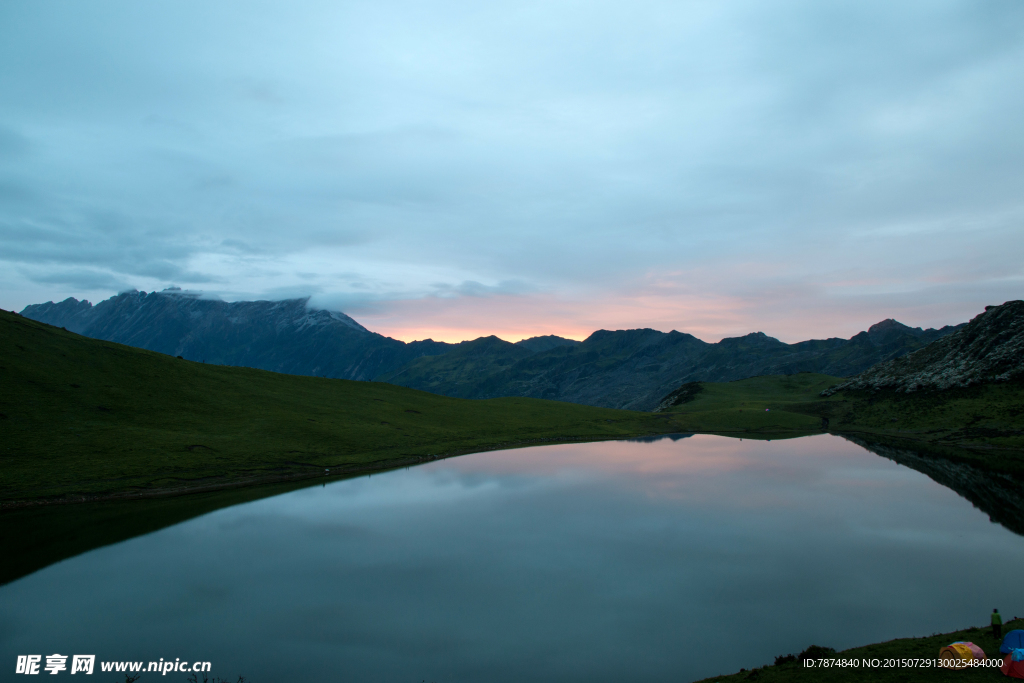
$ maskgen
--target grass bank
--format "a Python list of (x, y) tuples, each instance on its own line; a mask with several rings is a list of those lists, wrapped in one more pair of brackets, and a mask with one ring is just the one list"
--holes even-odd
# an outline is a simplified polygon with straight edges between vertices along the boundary
[(688, 431), (750, 436), (817, 433), (823, 431), (823, 419), (819, 416), (791, 410), (791, 406), (800, 406), (818, 400), (821, 391), (841, 381), (841, 378), (814, 373), (762, 376), (730, 382), (716, 383), (709, 382), (691, 383), (682, 387), (677, 400), (681, 402), (660, 414), (672, 414)]
[[(809, 668), (797, 660), (767, 665), (751, 670), (705, 679), (707, 681), (740, 683), (755, 680), (761, 683), (789, 682), (806, 683), (823, 682), (850, 683), (862, 681), (885, 683), (924, 681), (966, 681), (1007, 680), (997, 668), (978, 668), (959, 670), (949, 670), (938, 668), (913, 668), (855, 667)], [(955, 632), (924, 637), (899, 639), (855, 648), (823, 656), (853, 660), (863, 663), (863, 659), (883, 661), (915, 658), (926, 659), (937, 659), (941, 648), (955, 641), (970, 641), (981, 647), (989, 658), (1003, 657), (999, 653), (1000, 642), (992, 638), (989, 628), (974, 627)], [(1024, 628), (1024, 619), (1017, 619), (1004, 624), (1004, 633), (1016, 628)]]
[(675, 416), (606, 409), (537, 399), (511, 398), (476, 401), (449, 398), (387, 384), (286, 375), (246, 368), (206, 365), (122, 345), (91, 339), (5, 312), (0, 312), (0, 430), (2, 434), (0, 505), (9, 508), (33, 504), (172, 494), (325, 476), (387, 469), (463, 453), (563, 441), (590, 441), (681, 431)]

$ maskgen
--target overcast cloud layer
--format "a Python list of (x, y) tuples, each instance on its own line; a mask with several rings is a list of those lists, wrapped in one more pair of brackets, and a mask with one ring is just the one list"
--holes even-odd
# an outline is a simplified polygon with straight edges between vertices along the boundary
[(988, 305), (1024, 296), (1024, 4), (1018, 0), (889, 2), (431, 2), (51, 2), (12, 0), (0, 8), (0, 308), (74, 296), (97, 301), (123, 289), (197, 288), (230, 299), (313, 295), (317, 305), (342, 309), (371, 329), (402, 338), (464, 339), (492, 332), (511, 340), (551, 332), (579, 338), (598, 328), (649, 327), (689, 331), (709, 341), (758, 329), (786, 340), (850, 335), (887, 316), (925, 327), (962, 322)]

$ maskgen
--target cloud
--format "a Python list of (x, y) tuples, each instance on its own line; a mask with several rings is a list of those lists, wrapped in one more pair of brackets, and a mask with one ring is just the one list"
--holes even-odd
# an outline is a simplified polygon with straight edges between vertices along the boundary
[(95, 291), (110, 290), (116, 293), (132, 289), (123, 278), (108, 271), (85, 268), (77, 268), (54, 270), (42, 270), (22, 267), (22, 275), (32, 282), (50, 285), (60, 285), (68, 287), (76, 291)]
[(0, 126), (0, 160), (12, 160), (27, 155), (33, 147), (27, 137), (12, 129)]
[(490, 297), (498, 295), (512, 295), (525, 293), (535, 289), (525, 282), (514, 280), (503, 281), (493, 285), (487, 285), (474, 281), (468, 280), (456, 285), (445, 283), (434, 283), (435, 296), (446, 297)]
[(1024, 6), (1014, 1), (844, 2), (610, 3), (536, 2), (482, 5), (448, 2), (331, 3), (307, 0), (287, 6), (185, 2), (162, 6), (66, 3), (58, 13), (27, 3), (0, 9), (0, 150), (0, 252), (11, 266), (3, 307), (19, 307), (64, 285), (67, 296), (104, 281), (151, 287), (173, 282), (230, 297), (314, 296), (313, 301), (372, 316), (390, 329), (466, 335), (490, 320), (511, 335), (538, 329), (571, 332), (618, 325), (693, 328), (711, 337), (770, 327), (769, 310), (785, 337), (821, 324), (820, 337), (894, 315), (957, 322), (966, 309), (1020, 296), (1024, 243), (1018, 238), (1024, 218), (1024, 90), (1024, 47), (1018, 38)]

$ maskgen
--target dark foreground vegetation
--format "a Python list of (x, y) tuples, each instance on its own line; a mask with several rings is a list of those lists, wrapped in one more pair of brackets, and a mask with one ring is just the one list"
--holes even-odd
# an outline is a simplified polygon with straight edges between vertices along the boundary
[(510, 398), (477, 401), (448, 398), (388, 384), (294, 376), (244, 368), (208, 365), (80, 336), (3, 311), (0, 315), (0, 428), (3, 434), (0, 503), (5, 509), (31, 504), (202, 491), (242, 485), (381, 470), (468, 452), (563, 441), (588, 441), (678, 431), (674, 416), (606, 409), (536, 399)]
[[(917, 638), (906, 638), (854, 648), (835, 653), (821, 647), (810, 648), (800, 655), (851, 660), (855, 659), (862, 664), (857, 667), (808, 667), (795, 656), (780, 655), (775, 663), (767, 663), (762, 667), (729, 675), (713, 677), (705, 680), (737, 683), (756, 680), (761, 683), (790, 682), (844, 682), (865, 681), (884, 683), (924, 681), (984, 681), (1007, 680), (997, 667), (950, 670), (933, 667), (863, 667), (863, 659), (884, 661), (916, 658), (937, 660), (941, 648), (955, 641), (970, 641), (981, 647), (988, 658), (1003, 658), (999, 653), (1000, 642), (993, 638), (989, 628), (969, 628), (960, 631)], [(1024, 619), (1017, 619), (1004, 624), (1004, 633), (1016, 628), (1024, 628)]]

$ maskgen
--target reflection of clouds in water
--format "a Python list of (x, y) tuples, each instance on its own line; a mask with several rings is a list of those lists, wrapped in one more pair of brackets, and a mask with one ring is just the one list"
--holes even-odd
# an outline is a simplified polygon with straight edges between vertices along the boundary
[[(841, 463), (846, 454), (864, 453), (859, 447), (824, 435), (781, 441), (753, 441), (698, 434), (676, 441), (668, 439), (649, 442), (609, 441), (580, 444), (567, 444), (489, 452), (442, 461), (423, 466), (427, 470), (447, 468), (460, 473), (482, 473), (498, 475), (542, 473), (549, 476), (562, 472), (579, 472), (581, 476), (618, 476), (616, 486), (647, 488), (652, 485), (676, 481), (684, 485), (699, 476), (702, 483), (695, 491), (717, 485), (736, 486), (737, 482), (730, 483), (725, 479), (732, 471), (757, 472), (764, 476), (807, 483), (824, 476), (827, 471)], [(823, 451), (820, 445), (829, 441), (829, 447)], [(888, 464), (879, 459), (879, 467), (886, 468)]]
[[(514, 483), (483, 475), (460, 476), (457, 472), (450, 470), (424, 472), (408, 470), (399, 470), (392, 472), (329, 483), (323, 491), (313, 488), (297, 491), (293, 497), (274, 499), (280, 506), (266, 512), (270, 514), (295, 514), (299, 516), (320, 516), (324, 510), (358, 510), (368, 508), (378, 509), (415, 507), (443, 501), (455, 502), (490, 495), (498, 490)], [(381, 477), (388, 477), (382, 486)]]

